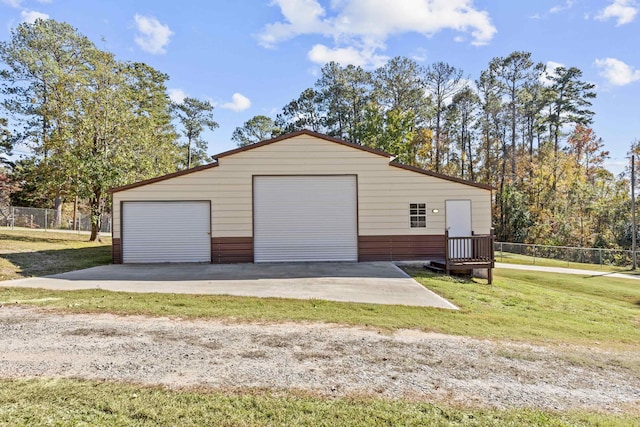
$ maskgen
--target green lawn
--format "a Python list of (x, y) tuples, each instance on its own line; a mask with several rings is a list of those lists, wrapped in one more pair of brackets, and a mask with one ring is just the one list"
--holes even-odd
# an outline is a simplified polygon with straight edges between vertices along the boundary
[(630, 270), (630, 266), (619, 266), (603, 264), (594, 264), (574, 262), (530, 256), (506, 252), (500, 252), (498, 251), (495, 253), (496, 261), (501, 263), (512, 264), (531, 265), (555, 267), (570, 268), (585, 270), (592, 270), (598, 272), (617, 272), (629, 274), (640, 274), (640, 270), (632, 271)]
[[(221, 318), (242, 321), (315, 321), (374, 327), (383, 329), (410, 328), (475, 337), (549, 343), (591, 345), (596, 342), (605, 345), (631, 347), (640, 345), (640, 281), (596, 275), (587, 277), (572, 275), (497, 269), (494, 286), (483, 282), (432, 274), (422, 269), (408, 270), (418, 281), (460, 307), (460, 311), (400, 306), (345, 303), (316, 300), (295, 300), (223, 296), (125, 293), (98, 290), (54, 291), (36, 289), (0, 288), (0, 304), (15, 303), (38, 305), (69, 312), (136, 314), (193, 318)], [(87, 235), (65, 233), (0, 230), (0, 261), (2, 278), (49, 274), (108, 263), (110, 259), (109, 238), (100, 244), (86, 242)]]
[(317, 300), (296, 300), (206, 295), (125, 293), (99, 290), (61, 291), (15, 288), (0, 288), (0, 304), (15, 303), (43, 306), (67, 312), (134, 314), (188, 318), (220, 318), (241, 321), (318, 321), (387, 329), (409, 328), (482, 338), (503, 339), (542, 343), (592, 345), (596, 342), (603, 346), (637, 348), (640, 344), (640, 282), (628, 279), (618, 279), (600, 276), (591, 277), (510, 270), (496, 270), (494, 285), (433, 274), (423, 270), (409, 270), (418, 281), (460, 307), (459, 311), (430, 308), (336, 302)]
[(556, 413), (525, 409), (498, 410), (463, 408), (434, 404), (396, 400), (384, 400), (369, 398), (321, 398), (310, 395), (283, 392), (247, 391), (169, 390), (158, 387), (145, 387), (127, 384), (68, 380), (0, 380), (0, 425), (28, 425), (32, 426), (67, 425), (142, 426), (171, 425), (198, 426), (202, 425), (221, 426), (474, 426), (627, 426), (640, 425), (640, 419), (631, 415), (610, 415), (580, 412)]
[(85, 234), (58, 232), (50, 232), (23, 230), (11, 230), (3, 227), (0, 231), (0, 281), (33, 276), (42, 276), (111, 263), (111, 236), (102, 236), (103, 243), (96, 243), (88, 242), (89, 235)]
[[(578, 345), (583, 350), (566, 355), (575, 358), (577, 366), (584, 364), (615, 363), (629, 370), (630, 375), (640, 375), (640, 358), (636, 355), (640, 344), (640, 281), (613, 278), (596, 274), (589, 277), (513, 270), (496, 270), (494, 285), (479, 281), (436, 275), (422, 269), (408, 270), (418, 281), (460, 307), (459, 311), (401, 306), (343, 303), (330, 301), (173, 294), (141, 294), (97, 290), (61, 291), (0, 287), (0, 305), (17, 304), (38, 306), (62, 312), (136, 314), (185, 318), (215, 318), (227, 321), (317, 321), (378, 328), (384, 331), (407, 328), (481, 338), (539, 343), (568, 347)], [(282, 391), (272, 392), (249, 390), (175, 390), (126, 384), (54, 379), (16, 380), (0, 379), (0, 425), (234, 425), (246, 426), (269, 425), (335, 425), (356, 426), (397, 425), (515, 426), (526, 425), (562, 426), (587, 425), (615, 426), (640, 425), (640, 420), (630, 414), (618, 416), (589, 413), (553, 413), (524, 409), (500, 410), (463, 408), (418, 402), (356, 398), (329, 399)], [(110, 259), (109, 241), (99, 244), (88, 243), (85, 235), (0, 230), (0, 277), (7, 278), (48, 274), (108, 263)], [(585, 349), (595, 347), (622, 351), (611, 355), (607, 361), (591, 360)]]

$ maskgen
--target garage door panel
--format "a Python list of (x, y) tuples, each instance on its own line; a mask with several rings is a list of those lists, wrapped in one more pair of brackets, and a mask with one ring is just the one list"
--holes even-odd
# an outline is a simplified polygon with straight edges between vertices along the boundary
[(256, 262), (293, 261), (357, 261), (357, 193), (355, 176), (259, 176), (254, 179), (254, 257)]
[(210, 221), (210, 202), (196, 201), (194, 202), (123, 202), (122, 225), (123, 251), (123, 263), (188, 262), (210, 262), (211, 258)]

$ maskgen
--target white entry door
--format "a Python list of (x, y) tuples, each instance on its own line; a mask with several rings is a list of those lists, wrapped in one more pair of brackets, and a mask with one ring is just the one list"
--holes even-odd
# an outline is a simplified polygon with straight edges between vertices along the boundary
[(254, 262), (315, 261), (357, 261), (357, 200), (356, 177), (352, 175), (340, 175), (338, 176), (256, 176), (253, 183), (254, 197)]
[[(446, 225), (449, 237), (468, 237), (472, 235), (471, 214), (471, 200), (446, 200), (445, 204), (446, 216)], [(471, 257), (471, 241), (463, 242), (454, 240), (449, 242), (449, 254), (451, 258), (467, 258)]]

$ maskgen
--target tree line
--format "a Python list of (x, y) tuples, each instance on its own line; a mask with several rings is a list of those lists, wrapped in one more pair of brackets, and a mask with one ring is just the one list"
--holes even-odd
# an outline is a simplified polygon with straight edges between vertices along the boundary
[(504, 57), (493, 58), (475, 80), (467, 77), (461, 69), (444, 62), (436, 62), (425, 67), (406, 57), (396, 57), (371, 72), (354, 65), (342, 66), (332, 61), (323, 67), (315, 84), (284, 106), (277, 117), (255, 116), (234, 131), (233, 139), (241, 146), (297, 130), (308, 129), (388, 152), (397, 156), (396, 161), (444, 174), (490, 185), (495, 188), (494, 221), (497, 238), (504, 241), (560, 245), (606, 247), (629, 247), (630, 235), (628, 181), (622, 176), (616, 177), (603, 166), (609, 154), (591, 128), (594, 113), (590, 108), (596, 95), (594, 84), (582, 80), (582, 73), (578, 68), (561, 66), (553, 69), (533, 60), (531, 53), (516, 51)]
[[(100, 221), (109, 203), (107, 189), (210, 161), (206, 153), (206, 143), (201, 136), (204, 129), (218, 127), (212, 116), (213, 106), (208, 102), (189, 97), (177, 104), (170, 101), (165, 84), (169, 76), (143, 63), (119, 61), (112, 53), (99, 49), (87, 38), (67, 23), (39, 19), (33, 24), (23, 23), (13, 30), (9, 41), (0, 43), (0, 58), (4, 65), (0, 73), (3, 112), (11, 119), (11, 132), (6, 116), (0, 119), (1, 138), (0, 159), (5, 166), (0, 172), (2, 195), (0, 203), (42, 207), (55, 207), (59, 222), (62, 203), (71, 199), (84, 201), (90, 210), (92, 229), (91, 240), (99, 240)], [(8, 155), (16, 144), (27, 147), (31, 155), (17, 162), (8, 162)], [(179, 141), (178, 128), (186, 140)]]
[[(374, 70), (331, 62), (324, 66), (317, 81), (284, 106), (275, 117), (255, 116), (234, 131), (232, 139), (242, 146), (304, 128), (392, 153), (398, 162), (495, 186), (494, 224), (498, 238), (505, 241), (604, 247), (628, 247), (631, 238), (629, 188), (625, 176), (615, 176), (603, 167), (609, 153), (590, 127), (595, 116), (590, 105), (596, 95), (594, 85), (583, 80), (581, 71), (573, 66), (550, 69), (533, 60), (529, 52), (516, 52), (494, 59), (473, 79), (462, 70), (443, 61), (424, 66), (406, 57), (396, 57)], [(209, 162), (203, 131), (217, 128), (211, 103), (191, 97), (174, 104), (167, 95), (167, 75), (145, 64), (118, 60), (112, 53), (100, 49), (70, 25), (52, 20), (39, 20), (32, 24), (22, 23), (12, 31), (9, 41), (0, 43), (2, 109), (0, 113), (0, 162), (0, 205), (8, 203), (39, 207), (60, 207), (63, 201), (79, 199), (90, 207), (93, 239), (98, 239), (101, 214), (110, 207), (107, 189)], [(30, 155), (14, 163), (7, 156), (16, 144), (28, 147)], [(638, 153), (638, 144), (630, 148)]]

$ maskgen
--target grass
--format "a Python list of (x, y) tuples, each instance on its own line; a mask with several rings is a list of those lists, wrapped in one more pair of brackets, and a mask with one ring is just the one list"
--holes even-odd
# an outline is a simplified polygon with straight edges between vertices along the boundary
[[(472, 280), (436, 275), (421, 269), (408, 270), (419, 282), (448, 299), (462, 309), (458, 311), (429, 308), (333, 302), (329, 301), (197, 295), (124, 293), (99, 290), (64, 291), (18, 288), (0, 288), (0, 304), (20, 304), (44, 307), (62, 312), (136, 314), (185, 318), (215, 318), (227, 321), (314, 321), (373, 327), (385, 330), (408, 328), (487, 339), (510, 340), (566, 346), (575, 345), (620, 349), (632, 356), (640, 344), (640, 282), (595, 274), (589, 277), (513, 270), (496, 270), (494, 286)], [(0, 380), (0, 425), (221, 425), (247, 426), (314, 425), (375, 426), (379, 425), (506, 426), (532, 425), (571, 426), (577, 425), (626, 426), (640, 425), (635, 409), (625, 416), (585, 412), (558, 413), (525, 409), (504, 410), (467, 408), (420, 402), (359, 397), (334, 399), (293, 392), (254, 390), (171, 390), (130, 384), (60, 379)], [(110, 262), (109, 239), (101, 244), (86, 243), (87, 235), (0, 230), (0, 279), (51, 274)], [(633, 375), (640, 375), (639, 357), (621, 357), (619, 363)], [(614, 363), (617, 359), (590, 362), (576, 352), (576, 364), (593, 363)], [(526, 360), (530, 355), (510, 349), (506, 356)]]
[(344, 398), (321, 398), (310, 395), (282, 392), (276, 393), (257, 390), (232, 391), (188, 390), (169, 390), (158, 387), (147, 387), (129, 384), (59, 379), (39, 380), (0, 380), (0, 425), (95, 425), (118, 426), (193, 425), (237, 426), (422, 426), (614, 426), (640, 426), (640, 419), (632, 415), (618, 415), (583, 412), (558, 413), (527, 409), (502, 410), (466, 408), (401, 400), (384, 400), (364, 397)]
[[(409, 271), (419, 282), (456, 304), (462, 310), (454, 311), (430, 308), (336, 302), (317, 300), (296, 300), (207, 295), (153, 294), (114, 292), (99, 290), (60, 291), (36, 289), (0, 288), (0, 304), (16, 303), (47, 307), (67, 312), (112, 313), (126, 315), (174, 316), (184, 318), (215, 318), (242, 321), (317, 321), (387, 329), (408, 328), (481, 338), (502, 339), (541, 343), (592, 345), (596, 342), (610, 346), (631, 347), (640, 345), (640, 282), (597, 275), (586, 277), (574, 275), (496, 269), (495, 284), (490, 286), (475, 281), (432, 274), (421, 268)], [(0, 277), (5, 279), (32, 275), (43, 275), (109, 263), (109, 238), (100, 244), (88, 243), (86, 235), (65, 233), (0, 230)]]
[(89, 235), (73, 233), (0, 229), (0, 281), (35, 276), (42, 276), (111, 263), (111, 237), (102, 237), (103, 243), (88, 242)]
[(604, 264), (595, 264), (574, 262), (530, 256), (506, 252), (501, 252), (497, 251), (495, 254), (497, 262), (509, 264), (534, 265), (540, 266), (569, 268), (605, 272), (614, 272), (632, 274), (640, 274), (639, 272), (630, 270), (630, 266), (619, 266)]
[(314, 321), (373, 327), (389, 330), (407, 328), (481, 338), (502, 339), (539, 343), (594, 345), (597, 341), (600, 345), (632, 349), (640, 346), (640, 282), (599, 276), (592, 277), (497, 269), (493, 286), (474, 281), (432, 274), (424, 270), (409, 270), (416, 280), (457, 305), (462, 310), (456, 311), (433, 308), (334, 302), (330, 301), (203, 295), (127, 293), (98, 290), (61, 291), (19, 288), (0, 288), (0, 304), (16, 303), (47, 307), (66, 312), (93, 313), (113, 313), (123, 315), (173, 316), (183, 318), (216, 318), (240, 321)]

